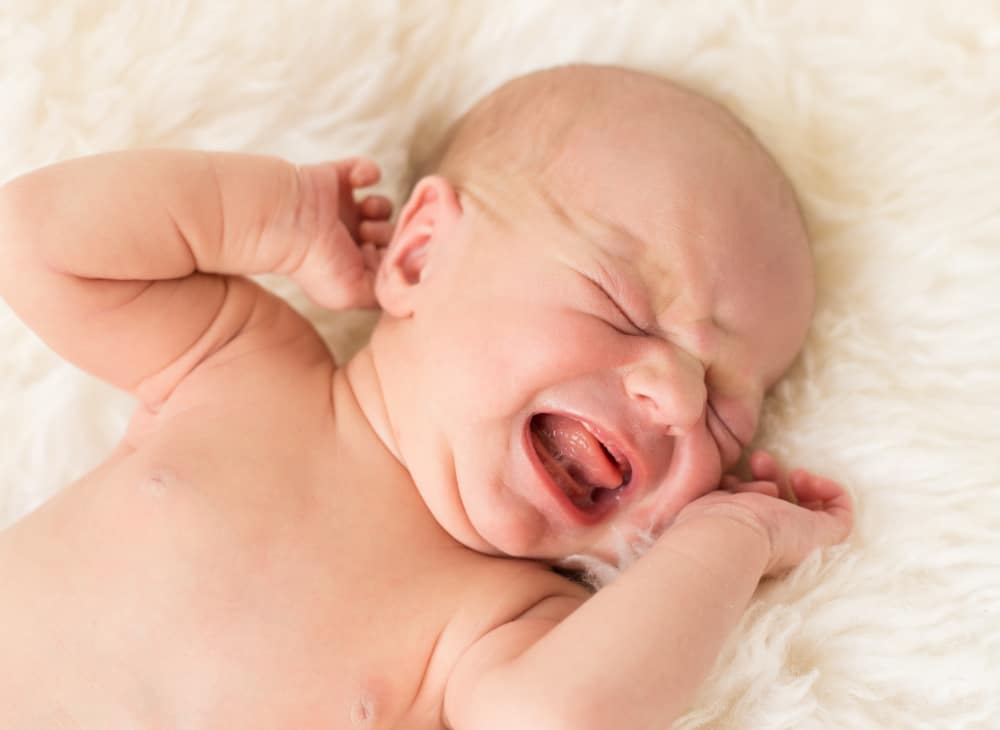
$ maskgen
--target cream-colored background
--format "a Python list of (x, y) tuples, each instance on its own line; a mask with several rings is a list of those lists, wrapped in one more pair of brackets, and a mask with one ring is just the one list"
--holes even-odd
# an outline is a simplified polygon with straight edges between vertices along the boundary
[[(769, 145), (800, 189), (814, 232), (820, 287), (819, 313), (803, 359), (768, 404), (759, 441), (789, 460), (835, 475), (849, 484), (858, 504), (858, 528), (847, 548), (810, 561), (788, 579), (766, 585), (680, 728), (782, 728), (1000, 728), (1000, 6), (996, 2), (838, 1), (507, 0), (503, 2), (420, 0), (129, 3), (69, 0), (0, 0), (0, 180), (60, 158), (123, 147), (193, 146), (275, 153), (302, 161), (368, 152), (385, 165), (388, 193), (399, 196), (410, 164), (470, 101), (519, 72), (571, 60), (618, 63), (669, 75), (729, 103)], [(0, 304), (0, 525), (9, 522), (97, 463), (117, 438), (129, 413), (130, 400), (61, 363)], [(341, 356), (361, 342), (370, 317), (319, 313), (283, 282), (272, 282), (312, 316)]]

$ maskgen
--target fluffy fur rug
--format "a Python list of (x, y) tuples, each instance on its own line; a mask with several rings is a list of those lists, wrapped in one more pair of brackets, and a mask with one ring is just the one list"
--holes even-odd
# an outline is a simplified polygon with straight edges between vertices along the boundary
[[(986, 729), (1000, 727), (1000, 11), (995, 2), (763, 0), (616, 0), (396, 1), (304, 0), (251, 4), (229, 0), (128, 3), (94, 0), (0, 1), (0, 180), (60, 158), (123, 147), (192, 146), (277, 153), (300, 162), (368, 152), (385, 165), (387, 192), (399, 198), (411, 166), (470, 102), (505, 79), (530, 69), (576, 60), (616, 63), (665, 74), (729, 103), (771, 148), (800, 190), (814, 233), (820, 288), (819, 312), (806, 351), (790, 377), (769, 400), (759, 441), (786, 459), (841, 478), (857, 500), (858, 525), (849, 545), (809, 561), (788, 578), (766, 584), (679, 728)], [(130, 400), (60, 362), (0, 304), (0, 524), (8, 523), (96, 464), (119, 436), (130, 410)], [(282, 281), (269, 281), (314, 318), (341, 358), (362, 342), (372, 317), (320, 313)]]

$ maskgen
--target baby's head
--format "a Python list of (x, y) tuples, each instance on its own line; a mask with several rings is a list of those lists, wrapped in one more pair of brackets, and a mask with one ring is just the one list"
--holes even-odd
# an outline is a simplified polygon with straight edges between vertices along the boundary
[(648, 75), (617, 68), (574, 66), (518, 77), (477, 104), (456, 126), (429, 176), (420, 179), (400, 214), (397, 229), (377, 277), (376, 292), (384, 313), (370, 344), (386, 407), (390, 447), (409, 471), (435, 518), (456, 540), (483, 552), (557, 560), (579, 553), (612, 557), (616, 545), (646, 531), (659, 532), (685, 504), (715, 487), (753, 437), (764, 393), (789, 366), (803, 343), (814, 303), (811, 258), (804, 225), (789, 183), (750, 132), (723, 108), (700, 96)]

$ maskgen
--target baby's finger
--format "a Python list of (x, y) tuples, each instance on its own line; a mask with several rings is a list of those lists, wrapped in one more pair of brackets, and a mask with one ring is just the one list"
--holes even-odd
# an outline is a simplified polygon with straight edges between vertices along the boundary
[(794, 504), (799, 504), (796, 495), (789, 482), (787, 475), (774, 457), (766, 451), (758, 450), (753, 453), (750, 458), (750, 468), (755, 479), (772, 482), (778, 485), (780, 497)]
[(825, 509), (828, 504), (836, 504), (840, 501), (846, 499), (849, 505), (849, 499), (843, 486), (833, 480), (815, 474), (803, 469), (797, 469), (790, 474), (790, 483), (798, 498), (801, 506), (811, 509)]
[(379, 246), (384, 246), (389, 244), (393, 236), (394, 226), (392, 223), (385, 221), (366, 221), (361, 222), (359, 226), (359, 233), (361, 241), (371, 242)]
[(382, 257), (373, 243), (367, 242), (362, 244), (360, 248), (365, 264), (366, 269), (373, 272), (377, 270)]
[(362, 217), (369, 220), (387, 220), (391, 217), (392, 211), (392, 203), (387, 197), (380, 195), (369, 195), (362, 200), (358, 205)]
[(847, 537), (853, 528), (853, 504), (847, 491), (835, 481), (802, 470), (798, 470), (791, 475), (793, 485), (800, 497), (800, 506), (811, 511), (813, 516), (827, 526), (830, 536), (829, 545), (841, 541)]
[(371, 186), (378, 182), (381, 176), (381, 172), (377, 164), (369, 158), (356, 158), (348, 171), (348, 181), (353, 188), (361, 188)]
[(720, 481), (720, 488), (729, 491), (733, 491), (738, 487), (741, 482), (738, 476), (731, 474), (724, 474)]
[(768, 452), (761, 450), (757, 450), (752, 453), (749, 460), (750, 469), (755, 479), (764, 480), (777, 481), (781, 474), (781, 470), (776, 459)]
[(779, 497), (779, 489), (778, 485), (770, 481), (754, 481), (752, 482), (743, 482), (738, 484), (731, 490), (735, 493), (754, 493), (776, 498)]

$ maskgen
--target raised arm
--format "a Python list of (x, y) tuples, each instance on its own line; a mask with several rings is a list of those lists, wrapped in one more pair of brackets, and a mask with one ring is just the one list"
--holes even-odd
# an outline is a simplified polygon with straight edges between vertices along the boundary
[[(779, 499), (777, 480), (735, 485), (693, 502), (649, 551), (613, 583), (577, 607), (561, 599), (489, 633), (464, 655), (449, 681), (445, 702), (446, 721), (453, 730), (486, 730), (527, 726), (539, 730), (638, 730), (667, 727), (686, 708), (748, 604), (761, 577), (799, 563), (813, 548), (841, 541), (851, 528), (851, 507), (846, 495), (837, 483), (802, 471), (792, 474), (791, 484), (802, 507)], [(758, 458), (758, 472), (769, 471), (773, 462)]]
[(354, 284), (323, 304), (371, 304), (370, 290), (363, 293), (367, 267), (356, 242), (365, 225), (376, 241), (384, 237), (389, 205), (383, 197), (355, 204), (353, 190), (376, 182), (379, 173), (372, 162), (357, 160), (301, 168), (278, 158), (240, 154), (154, 150), (120, 152), (77, 159), (44, 168), (12, 181), (0, 189), (0, 295), (56, 351), (79, 366), (148, 401), (161, 400), (186, 373), (232, 339), (264, 308), (281, 305), (243, 275), (273, 272), (289, 274), (309, 286), (314, 272), (338, 257), (339, 273)]

